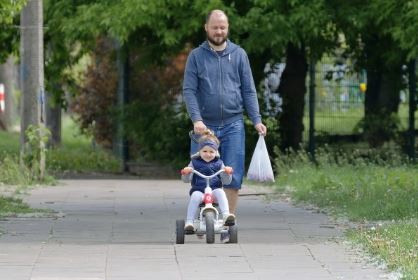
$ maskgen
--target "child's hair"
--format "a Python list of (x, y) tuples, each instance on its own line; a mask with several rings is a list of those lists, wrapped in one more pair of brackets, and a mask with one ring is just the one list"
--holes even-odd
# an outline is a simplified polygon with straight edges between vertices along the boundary
[(218, 138), (217, 138), (212, 130), (208, 129), (206, 129), (201, 135), (199, 139), (199, 143), (201, 143), (207, 140), (211, 140), (215, 142), (218, 146), (220, 143), (220, 142)]
[(201, 135), (198, 142), (198, 147), (199, 151), (205, 146), (209, 146), (216, 150), (217, 151), (219, 147), (220, 142), (218, 138), (215, 136), (214, 132), (208, 129), (207, 128)]

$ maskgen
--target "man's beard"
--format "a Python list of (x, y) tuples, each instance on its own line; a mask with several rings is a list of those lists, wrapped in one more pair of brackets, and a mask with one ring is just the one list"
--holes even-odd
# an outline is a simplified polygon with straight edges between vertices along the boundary
[[(207, 40), (212, 44), (216, 46), (220, 46), (224, 44), (227, 40), (227, 36), (221, 38), (223, 39), (219, 41), (216, 41), (212, 38), (208, 36), (207, 35)], [(217, 39), (222, 37), (216, 37)]]

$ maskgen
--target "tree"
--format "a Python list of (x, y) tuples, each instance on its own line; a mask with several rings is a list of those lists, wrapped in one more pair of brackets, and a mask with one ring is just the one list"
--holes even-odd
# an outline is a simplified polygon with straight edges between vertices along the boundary
[(418, 12), (417, 5), (412, 5), (414, 1), (374, 0), (369, 2), (359, 1), (339, 1), (335, 2), (336, 24), (343, 30), (349, 47), (346, 51), (353, 56), (356, 62), (357, 69), (364, 68), (367, 73), (367, 88), (365, 98), (365, 117), (361, 124), (365, 135), (371, 146), (376, 147), (380, 146), (386, 141), (394, 137), (398, 129), (397, 113), (399, 106), (399, 94), (402, 87), (402, 66), (407, 63), (408, 58), (413, 58), (418, 52), (418, 47), (413, 43), (417, 41), (418, 25), (415, 19), (411, 21), (411, 17), (416, 16)]
[(18, 35), (16, 31), (16, 26), (17, 21), (20, 11), (23, 7), (26, 4), (27, 0), (16, 0), (12, 1), (1, 1), (0, 4), (0, 58), (0, 64), (6, 60), (17, 44), (18, 39)]
[[(165, 65), (178, 53), (184, 50), (186, 42), (195, 41), (203, 27), (203, 18), (212, 6), (200, 1), (137, 1), (129, 0), (126, 1), (48, 1), (46, 12), (48, 16), (47, 24), (55, 27), (47, 31), (46, 35), (47, 49), (47, 59), (46, 70), (48, 78), (47, 85), (49, 91), (54, 93), (54, 97), (63, 96), (62, 85), (66, 83), (65, 78), (66, 69), (71, 68), (82, 55), (87, 53), (96, 59), (90, 67), (87, 82), (94, 87), (82, 89), (79, 101), (74, 104), (77, 108), (93, 100), (97, 100), (100, 96), (93, 97), (86, 93), (102, 87), (104, 80), (99, 78), (106, 74), (111, 85), (107, 89), (115, 89), (115, 84), (111, 83), (113, 74), (109, 64), (95, 63), (99, 60), (108, 61), (112, 59), (116, 62), (116, 58), (112, 50), (107, 50), (110, 56), (105, 55), (95, 48), (95, 42), (100, 38), (110, 42), (118, 42), (122, 44), (121, 48), (128, 50), (132, 60), (143, 70), (160, 65)], [(123, 110), (111, 102), (112, 97), (107, 90), (106, 98), (93, 104), (101, 104), (100, 112), (93, 110), (86, 112), (82, 109), (83, 113), (81, 122), (83, 127), (93, 129), (97, 140), (108, 145), (112, 135), (102, 135), (106, 131), (98, 128), (104, 126), (109, 128), (111, 132), (116, 130), (109, 126), (109, 118), (116, 118), (116, 112)], [(132, 92), (137, 100), (145, 100), (144, 90), (134, 88)], [(213, 1), (214, 6), (222, 1)], [(164, 97), (158, 100), (164, 101)], [(160, 107), (165, 106), (161, 102)], [(175, 81), (180, 84), (181, 80)]]
[[(51, 68), (51, 73), (62, 73), (77, 62), (81, 55), (93, 51), (97, 38), (103, 37), (120, 42), (130, 53), (130, 58), (145, 71), (156, 65), (166, 65), (169, 60), (184, 49), (186, 45), (195, 46), (205, 38), (202, 26), (204, 17), (209, 10), (215, 7), (225, 9), (231, 20), (231, 38), (241, 44), (248, 51), (256, 80), (262, 79), (262, 68), (269, 59), (278, 60), (285, 57), (288, 63), (282, 78), (280, 91), (283, 96), (283, 114), (277, 116), (281, 129), (282, 149), (292, 148), (298, 149), (302, 140), (305, 85), (308, 65), (320, 59), (324, 53), (331, 52), (342, 45), (338, 37), (344, 33), (351, 53), (355, 54), (360, 67), (362, 58), (367, 57), (367, 63), (379, 66), (376, 62), (393, 58), (389, 68), (397, 69), (397, 63), (407, 57), (411, 58), (417, 53), (414, 35), (417, 23), (410, 20), (415, 18), (417, 5), (408, 8), (410, 1), (399, 3), (393, 0), (375, 1), (366, 2), (357, 0), (349, 1), (303, 0), (242, 0), (226, 1), (168, 0), (153, 1), (139, 0), (109, 1), (87, 0), (68, 1), (64, 0), (48, 1), (51, 6), (49, 24), (55, 28), (50, 32), (51, 42), (48, 47), (52, 50), (47, 68)], [(388, 81), (392, 74), (388, 72), (378, 78), (369, 77), (369, 93), (373, 89), (372, 81)], [(372, 42), (387, 42), (390, 47), (377, 53)], [(396, 106), (395, 96), (385, 93), (381, 102)], [(376, 88), (387, 88), (389, 92), (395, 92), (396, 82), (386, 86), (378, 82)], [(141, 102), (145, 96), (140, 87), (132, 92)], [(379, 29), (378, 34), (367, 35), (366, 30)], [(397, 54), (395, 49), (398, 44), (402, 51)], [(373, 95), (368, 93), (368, 101), (373, 100)], [(383, 2), (384, 13), (378, 4)], [(58, 85), (63, 84), (62, 80), (56, 79)], [(397, 6), (401, 10), (395, 13)], [(412, 39), (408, 41), (406, 34)]]
[(283, 112), (277, 116), (280, 126), (282, 151), (289, 148), (299, 149), (302, 141), (304, 102), (304, 98), (306, 91), (305, 81), (306, 81), (308, 63), (312, 60), (319, 59), (325, 51), (330, 50), (337, 45), (337, 34), (333, 20), (333, 15), (326, 1), (321, 0), (299, 1), (283, 1), (273, 0), (263, 1), (253, 0), (249, 9), (238, 21), (237, 26), (242, 37), (242, 43), (250, 53), (269, 53), (272, 59), (280, 60), (282, 56), (286, 58), (286, 67), (283, 73), (279, 90), (283, 99)]
[(14, 18), (18, 15), (20, 11), (24, 6), (26, 4), (27, 0), (14, 0), (12, 1), (1, 1), (0, 4), (0, 25), (2, 26), (5, 24), (12, 24)]

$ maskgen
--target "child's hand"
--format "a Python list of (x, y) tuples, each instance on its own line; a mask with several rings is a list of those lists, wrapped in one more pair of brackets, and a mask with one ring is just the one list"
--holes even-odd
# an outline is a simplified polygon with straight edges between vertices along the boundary
[(231, 175), (233, 172), (233, 168), (228, 166), (227, 165), (224, 169), (224, 171), (226, 174)]
[(182, 169), (181, 172), (182, 175), (186, 175), (190, 174), (193, 170), (193, 168), (191, 167), (186, 167)]

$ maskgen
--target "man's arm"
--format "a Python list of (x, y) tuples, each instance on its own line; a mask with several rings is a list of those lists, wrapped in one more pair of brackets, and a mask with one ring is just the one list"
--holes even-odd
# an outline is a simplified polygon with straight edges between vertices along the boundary
[(241, 60), (239, 72), (240, 76), (241, 84), (241, 94), (244, 102), (244, 106), (250, 118), (254, 125), (261, 123), (261, 116), (259, 111), (259, 107), (256, 90), (248, 57), (246, 53), (243, 49), (240, 49), (241, 53)]
[(197, 98), (198, 79), (196, 63), (194, 55), (192, 51), (188, 57), (186, 64), (184, 75), (183, 84), (183, 96), (186, 107), (189, 115), (193, 123), (203, 120), (202, 119)]

